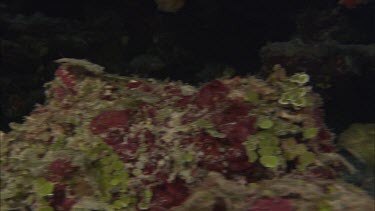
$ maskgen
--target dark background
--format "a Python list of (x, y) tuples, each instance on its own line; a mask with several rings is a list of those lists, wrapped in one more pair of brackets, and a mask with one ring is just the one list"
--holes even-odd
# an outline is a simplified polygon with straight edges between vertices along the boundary
[[(260, 1), (240, 0), (187, 0), (183, 8), (175, 12), (164, 12), (157, 9), (157, 4), (151, 0), (74, 1), (10, 0), (0, 2), (0, 20), (1, 50), (0, 77), (0, 130), (9, 131), (8, 122), (22, 122), (23, 117), (31, 111), (36, 103), (44, 103), (43, 84), (53, 79), (53, 74), (56, 67), (52, 60), (64, 57), (86, 59), (106, 67), (108, 72), (124, 75), (136, 74), (142, 77), (168, 78), (174, 80), (179, 80), (196, 85), (227, 74), (240, 75), (261, 75), (267, 66), (273, 65), (266, 55), (261, 55), (260, 50), (268, 44), (276, 42), (286, 42), (298, 38), (311, 47), (329, 41), (341, 46), (352, 45), (366, 47), (375, 44), (375, 5), (373, 1), (352, 9), (337, 4), (336, 0), (264, 0)], [(323, 75), (329, 77), (330, 88), (315, 88), (317, 92), (321, 93), (324, 99), (328, 126), (335, 132), (340, 132), (354, 122), (373, 122), (375, 118), (374, 99), (374, 68), (369, 62), (358, 62), (351, 67), (356, 67), (356, 71), (328, 72), (321, 71), (308, 72), (317, 84)], [(357, 61), (361, 61), (362, 55), (350, 52), (350, 56)], [(374, 52), (369, 51), (371, 55), (366, 59), (375, 61)], [(301, 64), (307, 67), (311, 64)], [(341, 52), (336, 53), (339, 57)]]

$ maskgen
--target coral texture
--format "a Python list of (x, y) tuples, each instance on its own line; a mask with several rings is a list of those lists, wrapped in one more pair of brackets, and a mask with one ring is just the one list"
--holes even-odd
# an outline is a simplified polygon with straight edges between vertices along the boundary
[(375, 167), (375, 123), (360, 124), (362, 123), (357, 123), (352, 125), (346, 130), (340, 134), (338, 141), (338, 145), (339, 145), (347, 150), (352, 154), (358, 159), (365, 163), (369, 168), (374, 169)]
[[(281, 66), (275, 66), (272, 74), (266, 81), (254, 77), (214, 80), (198, 88), (178, 82), (163, 82), (150, 79), (123, 77), (106, 74), (100, 66), (73, 59), (58, 60), (63, 63), (56, 72), (55, 80), (46, 84), (48, 101), (43, 105), (38, 105), (23, 124), (10, 124), (13, 130), (7, 134), (1, 133), (1, 210), (27, 209), (38, 210), (157, 210), (186, 209), (199, 188), (207, 185), (207, 178), (214, 178), (210, 187), (221, 190), (214, 193), (208, 192), (207, 199), (208, 207), (212, 206), (216, 209), (241, 210), (259, 210), (265, 207), (270, 210), (278, 204), (285, 211), (303, 206), (293, 201), (303, 201), (304, 193), (294, 193), (294, 198), (272, 189), (267, 194), (253, 187), (256, 183), (267, 183), (268, 179), (276, 179), (290, 174), (303, 176), (309, 179), (323, 180), (334, 185), (337, 174), (344, 164), (337, 157), (332, 141), (333, 137), (322, 121), (320, 97), (307, 86), (310, 77), (302, 72), (288, 77)], [(318, 197), (323, 194), (317, 190), (314, 200), (336, 210), (353, 202), (329, 198), (325, 201)], [(226, 183), (236, 184), (242, 189), (237, 194), (241, 200), (228, 197), (225, 188), (219, 188)], [(365, 207), (372, 201), (359, 191), (350, 196), (365, 198), (357, 205)], [(348, 192), (345, 185), (329, 191), (338, 196)], [(311, 205), (310, 210), (316, 210), (317, 206)], [(291, 185), (289, 180), (284, 183)], [(304, 184), (303, 179), (298, 184)]]

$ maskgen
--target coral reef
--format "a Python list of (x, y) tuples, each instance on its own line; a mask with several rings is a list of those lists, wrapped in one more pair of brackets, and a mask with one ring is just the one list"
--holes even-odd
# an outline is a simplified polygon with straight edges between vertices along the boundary
[[(284, 210), (323, 210), (339, 210), (343, 207), (356, 207), (366, 210), (373, 205), (373, 201), (363, 192), (336, 180), (345, 167), (349, 168), (336, 152), (333, 142), (333, 135), (322, 121), (321, 98), (308, 86), (309, 76), (304, 73), (298, 73), (288, 76), (280, 65), (275, 66), (271, 75), (265, 80), (254, 77), (214, 80), (198, 88), (178, 82), (118, 76), (105, 73), (102, 67), (83, 60), (60, 59), (61, 65), (56, 71), (54, 80), (46, 84), (47, 103), (38, 105), (23, 124), (11, 123), (12, 132), (1, 134), (1, 210), (27, 209), (38, 210), (168, 210), (174, 209), (191, 210), (191, 206), (201, 206), (194, 201), (201, 200), (205, 207), (232, 210), (258, 210), (271, 209), (277, 204)], [(227, 184), (239, 184), (237, 193), (230, 197), (232, 189), (225, 188)], [(360, 198), (361, 200), (346, 200), (345, 197)]]
[(357, 123), (351, 125), (348, 129), (341, 133), (338, 139), (338, 145), (344, 148), (367, 165), (370, 168), (375, 169), (375, 124), (369, 124)]
[[(8, 131), (10, 122), (21, 122), (23, 116), (31, 112), (34, 104), (43, 102), (43, 84), (52, 80), (55, 66), (49, 61), (64, 57), (86, 58), (106, 66), (113, 73), (124, 75), (136, 74), (142, 77), (167, 78), (182, 80), (191, 83), (198, 83), (211, 80), (221, 74), (217, 65), (235, 67), (244, 74), (251, 69), (256, 70), (258, 48), (271, 37), (286, 37), (292, 33), (293, 21), (288, 18), (296, 12), (290, 5), (276, 0), (271, 3), (265, 2), (250, 2), (244, 1), (238, 4), (229, 0), (221, 1), (212, 0), (198, 1), (174, 0), (131, 0), (99, 2), (80, 2), (69, 0), (54, 4), (48, 1), (40, 0), (33, 2), (21, 0), (13, 0), (0, 2), (1, 55), (0, 88), (0, 129)], [(158, 8), (166, 11), (182, 9), (175, 13), (159, 12)], [(206, 71), (214, 70), (220, 72), (212, 74), (199, 74)], [(216, 68), (204, 68), (212, 64)]]
[(371, 123), (355, 123), (339, 135), (337, 142), (338, 145), (344, 155), (348, 152), (350, 154), (345, 156), (349, 158), (348, 159), (358, 170), (355, 174), (343, 175), (343, 178), (350, 182), (359, 186), (370, 193), (370, 195), (375, 196), (375, 182), (374, 173), (375, 165), (374, 161), (375, 157), (375, 124)]
[(349, 125), (358, 122), (372, 122), (375, 117), (375, 114), (372, 103), (374, 99), (373, 93), (375, 89), (370, 83), (375, 77), (375, 44), (365, 45), (355, 45), (343, 44), (333, 41), (315, 42), (308, 42), (298, 39), (287, 42), (277, 42), (269, 44), (263, 47), (261, 51), (261, 56), (263, 63), (261, 74), (267, 76), (274, 64), (280, 64), (287, 69), (288, 74), (303, 72), (307, 73), (310, 77), (311, 81), (314, 85), (314, 90), (321, 95), (325, 102), (325, 110), (327, 114), (326, 123), (338, 133), (342, 132)]
[[(362, 210), (374, 210), (373, 201), (364, 192), (359, 190), (354, 186), (333, 180), (321, 179), (312, 179), (306, 176), (288, 175), (280, 178), (269, 180), (264, 180), (258, 183), (242, 184), (234, 181), (228, 180), (218, 173), (210, 172), (205, 180), (199, 186), (195, 188), (192, 195), (188, 198), (184, 204), (173, 209), (177, 211), (200, 210), (215, 210), (218, 206), (225, 207), (226, 210), (240, 211), (245, 210), (257, 211), (264, 210), (274, 211), (313, 210), (343, 210), (347, 209)], [(350, 203), (344, 205), (342, 202), (352, 201), (353, 198), (359, 199)]]

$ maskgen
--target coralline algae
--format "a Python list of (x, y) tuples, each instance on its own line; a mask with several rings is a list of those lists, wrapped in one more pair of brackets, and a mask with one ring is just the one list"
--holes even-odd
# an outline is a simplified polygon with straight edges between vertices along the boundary
[[(46, 84), (47, 103), (38, 105), (23, 124), (10, 124), (13, 130), (7, 134), (1, 133), (1, 210), (27, 209), (42, 210), (192, 210), (193, 205), (203, 209), (252, 210), (270, 210), (278, 204), (285, 210), (339, 210), (343, 207), (367, 208), (374, 202), (363, 192), (336, 180), (340, 171), (348, 167), (336, 153), (332, 135), (323, 122), (320, 97), (307, 85), (309, 77), (302, 72), (288, 77), (282, 66), (276, 66), (267, 80), (251, 77), (214, 80), (198, 88), (178, 82), (160, 81), (131, 77), (123, 77), (106, 74), (101, 66), (74, 59), (62, 59), (54, 80)], [(294, 185), (302, 188), (309, 186), (307, 190), (298, 190)], [(358, 200), (344, 200), (349, 196)], [(309, 198), (313, 203), (302, 203)], [(284, 186), (284, 192), (278, 189)]]

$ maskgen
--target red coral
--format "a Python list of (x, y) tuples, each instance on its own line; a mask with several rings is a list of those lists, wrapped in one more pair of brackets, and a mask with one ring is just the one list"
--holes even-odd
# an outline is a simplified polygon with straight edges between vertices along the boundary
[(194, 139), (190, 141), (195, 143), (198, 148), (203, 154), (200, 161), (200, 166), (208, 170), (215, 171), (223, 173), (224, 171), (228, 175), (241, 171), (248, 169), (252, 165), (248, 162), (248, 158), (244, 147), (241, 143), (246, 140), (245, 135), (243, 137), (240, 135), (242, 141), (226, 143), (225, 139), (219, 139), (212, 137), (205, 133), (203, 133)]
[(186, 106), (186, 105), (191, 103), (193, 97), (191, 96), (181, 96), (181, 97), (178, 101), (177, 99), (176, 106), (182, 108)]
[(181, 93), (182, 93), (180, 88), (171, 84), (167, 84), (169, 85), (164, 86), (163, 90), (165, 94), (177, 96), (175, 95), (181, 95)]
[(115, 131), (111, 131), (107, 132), (106, 136), (104, 140), (107, 144), (111, 146), (115, 146), (122, 143), (123, 141), (124, 135), (120, 133), (122, 132), (118, 130), (113, 130)]
[(271, 198), (267, 199), (259, 199), (253, 204), (249, 210), (250, 211), (292, 211), (293, 209), (291, 201), (289, 199), (277, 198)]
[(222, 112), (217, 113), (213, 115), (212, 120), (215, 125), (220, 132), (225, 134), (228, 141), (234, 143), (241, 143), (246, 140), (247, 137), (255, 132), (255, 124), (256, 120), (255, 117), (248, 116), (249, 111), (252, 110), (250, 106), (244, 103), (238, 102), (232, 102), (232, 104)]
[(228, 146), (224, 154), (224, 160), (227, 161), (228, 165), (226, 168), (227, 172), (228, 175), (234, 173), (243, 172), (250, 168), (252, 164), (248, 162), (248, 158), (244, 146), (241, 144), (231, 144), (233, 145)]
[(137, 151), (139, 147), (141, 142), (139, 137), (142, 136), (142, 138), (148, 146), (148, 152), (151, 154), (156, 151), (158, 147), (154, 146), (155, 139), (155, 135), (153, 134), (148, 130), (146, 130), (142, 133), (138, 133), (133, 137), (127, 137), (119, 131), (117, 130), (118, 131), (114, 131), (108, 132), (106, 138), (104, 139), (106, 144), (110, 145), (117, 154), (119, 155), (123, 162), (129, 162), (134, 160), (136, 151)]
[(49, 174), (47, 177), (48, 180), (54, 182), (59, 182), (72, 176), (77, 168), (73, 167), (71, 162), (67, 160), (62, 159), (58, 159), (54, 161), (48, 166)]
[(235, 144), (237, 145), (232, 145), (230, 148), (229, 147), (225, 153), (226, 160), (235, 162), (238, 161), (242, 161), (246, 160), (247, 161), (248, 159), (245, 148), (244, 148), (242, 144)]
[(57, 87), (52, 89), (52, 94), (55, 99), (60, 102), (62, 102), (65, 98), (67, 96), (73, 96), (77, 94), (74, 90), (63, 87)]
[(154, 107), (148, 106), (143, 107), (144, 110), (143, 111), (145, 114), (146, 118), (152, 118), (156, 117), (157, 111), (158, 110)]
[(242, 102), (238, 101), (233, 101), (225, 110), (219, 113), (221, 115), (215, 115), (213, 116), (213, 120), (216, 125), (223, 123), (234, 122), (238, 120), (242, 119), (247, 116), (251, 108), (250, 106)]
[(202, 167), (208, 170), (212, 171), (221, 172), (219, 173), (224, 173), (227, 168), (224, 162), (224, 158), (221, 156), (214, 156), (206, 155), (203, 159), (201, 163)]
[(47, 180), (55, 183), (53, 194), (49, 201), (50, 205), (51, 206), (55, 208), (57, 210), (69, 211), (74, 204), (76, 203), (76, 199), (66, 198), (66, 185), (64, 185), (64, 180), (68, 179), (73, 176), (77, 169), (77, 167), (74, 167), (70, 161), (63, 159), (58, 159), (54, 161), (48, 166), (49, 173), (47, 176)]
[(70, 171), (71, 171), (72, 167), (72, 165), (70, 161), (65, 160), (61, 159), (58, 159), (54, 161), (48, 167), (50, 171), (54, 174), (60, 175), (64, 175)]
[(89, 126), (92, 133), (96, 135), (104, 133), (109, 131), (110, 128), (114, 128), (121, 129), (125, 131), (129, 130), (128, 129), (131, 116), (132, 112), (128, 110), (119, 110), (117, 111), (106, 111), (100, 114), (91, 121), (90, 126)]
[(72, 207), (76, 202), (76, 200), (71, 198), (65, 198), (62, 204), (61, 205), (62, 210), (65, 211), (70, 211)]
[(336, 147), (334, 145), (332, 141), (333, 139), (333, 135), (329, 130), (325, 128), (321, 128), (318, 133), (317, 137), (319, 141), (320, 146), (320, 150), (323, 152), (327, 153), (334, 152), (336, 151)]
[(54, 210), (70, 211), (72, 207), (76, 202), (76, 200), (71, 198), (66, 198), (66, 186), (62, 185), (55, 185), (55, 186), (52, 197), (51, 198), (49, 202), (49, 205), (56, 209)]
[(63, 185), (55, 185), (54, 188), (53, 194), (51, 199), (50, 200), (50, 206), (56, 207), (61, 205), (62, 204), (64, 200), (66, 195), (65, 192), (65, 188), (67, 188)]
[(112, 146), (112, 147), (117, 154), (118, 154), (124, 163), (129, 162), (133, 160), (135, 156), (135, 154), (140, 145), (139, 139), (136, 137), (134, 138), (128, 138), (126, 142), (122, 142), (121, 144), (113, 145)]
[(55, 76), (61, 80), (64, 84), (66, 87), (70, 88), (74, 88), (74, 87), (76, 84), (76, 78), (74, 74), (69, 70), (64, 67), (60, 67), (56, 70), (55, 75)]
[(188, 188), (187, 188), (182, 180), (177, 180), (172, 183), (169, 183), (158, 186), (154, 188), (153, 193), (152, 206), (150, 210), (157, 210), (158, 208), (162, 208), (167, 209), (182, 204), (184, 200), (188, 197)]
[(216, 103), (222, 101), (226, 97), (229, 92), (229, 90), (222, 82), (218, 80), (215, 80), (205, 85), (200, 89), (196, 99), (196, 104), (197, 102), (198, 107), (202, 108), (203, 107), (211, 107)]
[(150, 146), (154, 145), (155, 141), (155, 136), (151, 131), (147, 130), (144, 132), (144, 134), (145, 142)]
[(220, 148), (224, 149), (225, 146), (221, 143), (215, 138), (203, 133), (194, 140), (195, 141), (198, 148), (201, 152), (203, 152), (202, 160), (200, 162), (200, 166), (201, 166), (206, 169), (213, 171), (223, 172), (226, 167), (225, 168), (224, 161), (224, 157), (222, 152), (220, 152)]
[(252, 126), (255, 121), (253, 119), (249, 118), (250, 119), (245, 119), (240, 121), (226, 124), (223, 124), (219, 126), (218, 127), (219, 132), (223, 133), (225, 134), (228, 141), (232, 143), (241, 143), (245, 141), (249, 135), (253, 133), (253, 129)]
[(243, 161), (232, 161), (228, 163), (228, 169), (229, 173), (244, 172), (242, 171), (246, 170), (252, 166), (251, 162), (250, 164), (247, 160)]
[(145, 165), (145, 166), (143, 170), (143, 172), (145, 175), (149, 175), (153, 173), (155, 171), (156, 165), (152, 163), (148, 163), (146, 164)]
[(327, 153), (336, 151), (336, 148), (333, 143), (334, 135), (334, 134), (329, 131), (326, 127), (325, 123), (324, 122), (324, 112), (322, 109), (318, 108), (311, 112), (311, 115), (315, 122), (315, 127), (319, 128), (319, 131), (316, 137), (320, 145), (320, 150)]

